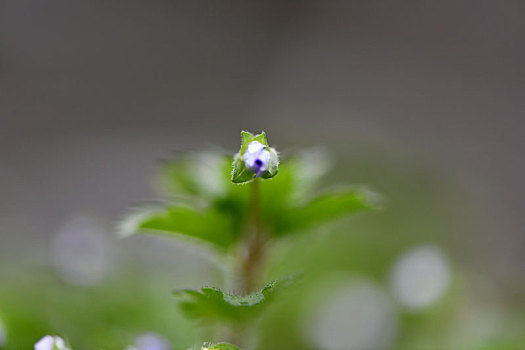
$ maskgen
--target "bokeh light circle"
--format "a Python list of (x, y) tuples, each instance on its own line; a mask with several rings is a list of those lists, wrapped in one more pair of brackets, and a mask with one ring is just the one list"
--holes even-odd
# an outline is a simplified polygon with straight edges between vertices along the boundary
[(310, 317), (309, 324), (305, 329), (305, 335), (317, 348), (329, 350), (369, 350), (388, 349), (393, 343), (395, 338), (397, 326), (397, 319), (393, 305), (386, 293), (372, 282), (364, 280), (350, 280), (343, 282), (339, 281), (327, 288), (321, 299), (320, 307)]
[(111, 258), (110, 253), (110, 243), (106, 232), (97, 220), (89, 217), (78, 217), (65, 222), (60, 228), (53, 238), (52, 245), (52, 254), (55, 267), (63, 279), (67, 282), (74, 285), (91, 285), (99, 283), (108, 273)]
[(437, 301), (445, 292), (448, 288), (451, 280), (451, 272), (444, 254), (436, 247), (432, 245), (421, 245), (410, 250), (401, 255), (394, 264), (390, 276), (390, 283), (392, 291), (399, 303), (407, 308), (417, 310), (428, 306)]

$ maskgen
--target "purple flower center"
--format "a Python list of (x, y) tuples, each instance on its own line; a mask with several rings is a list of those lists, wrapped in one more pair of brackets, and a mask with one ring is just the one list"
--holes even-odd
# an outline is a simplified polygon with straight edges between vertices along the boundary
[(257, 159), (254, 161), (255, 169), (255, 173), (257, 178), (259, 176), (261, 172), (260, 171), (263, 164), (263, 161), (259, 159)]

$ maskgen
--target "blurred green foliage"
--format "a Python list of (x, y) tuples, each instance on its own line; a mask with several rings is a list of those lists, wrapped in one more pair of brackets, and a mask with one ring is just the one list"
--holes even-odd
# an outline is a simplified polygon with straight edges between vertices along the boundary
[[(171, 194), (168, 204), (157, 209), (152, 205), (136, 209), (122, 225), (126, 234), (139, 232), (169, 234), (193, 240), (204, 241), (219, 250), (225, 251), (241, 239), (250, 216), (249, 185), (235, 185), (230, 183), (231, 157), (213, 154), (202, 154), (165, 165), (163, 177), (167, 189)], [(377, 209), (380, 203), (380, 197), (365, 187), (354, 186), (327, 191), (317, 187), (322, 174), (315, 176), (303, 173), (308, 165), (303, 163), (312, 159), (297, 158), (280, 165), (279, 175), (272, 179), (260, 182), (260, 213), (264, 229), (272, 237), (281, 237), (297, 233), (348, 214)], [(204, 173), (210, 178), (204, 184), (196, 173)]]
[[(121, 225), (124, 234), (149, 232), (167, 235), (209, 245), (221, 255), (225, 266), (228, 256), (238, 257), (236, 261), (245, 275), (238, 275), (239, 278), (251, 278), (249, 269), (253, 266), (260, 268), (259, 264), (250, 261), (250, 265), (243, 265), (243, 255), (251, 259), (248, 246), (255, 244), (248, 241), (263, 233), (264, 241), (281, 239), (301, 233), (307, 233), (309, 229), (346, 215), (377, 209), (379, 205), (379, 196), (366, 188), (357, 186), (328, 191), (319, 188), (319, 182), (325, 172), (317, 167), (311, 156), (315, 151), (306, 151), (310, 157), (293, 158), (280, 165), (279, 176), (276, 176), (278, 160), (275, 159), (274, 172), (264, 180), (253, 179), (253, 173), (244, 179), (242, 174), (246, 172), (242, 155), (248, 144), (255, 140), (267, 146), (265, 133), (255, 135), (243, 131), (241, 149), (231, 164), (231, 157), (211, 153), (191, 156), (165, 166), (163, 178), (167, 194), (171, 190), (171, 197), (158, 210), (149, 206), (143, 209), (137, 208)], [(267, 294), (274, 290), (275, 284), (270, 284), (248, 295), (237, 295), (208, 287), (197, 291), (185, 290), (175, 294), (186, 299), (179, 304), (182, 313), (190, 319), (225, 325), (231, 323), (245, 327), (255, 321), (255, 312), (266, 306)], [(269, 246), (258, 239), (259, 250)], [(252, 180), (248, 186), (236, 184)], [(230, 182), (230, 169), (234, 166)], [(233, 265), (233, 272), (240, 268)], [(205, 180), (198, 175), (205, 174)]]
[[(455, 234), (468, 224), (465, 205), (455, 187), (423, 171), (415, 172), (408, 168), (389, 172), (386, 178), (377, 170), (366, 172), (367, 162), (355, 167), (353, 179), (368, 178), (370, 183), (377, 184), (389, 200), (386, 211), (366, 213), (369, 209), (381, 207), (379, 198), (365, 187), (334, 188), (326, 185), (339, 175), (324, 181), (328, 168), (321, 153), (309, 152), (283, 162), (275, 179), (261, 182), (261, 215), (267, 231), (274, 238), (264, 279), (271, 280), (302, 272), (302, 279), (282, 292), (260, 315), (258, 349), (319, 349), (305, 333), (312, 316), (330, 297), (321, 291), (330, 275), (342, 279), (363, 279), (372, 283), (385, 293), (394, 307), (396, 334), (388, 349), (401, 350), (521, 350), (525, 341), (525, 319), (518, 303), (511, 300), (487, 297), (477, 286), (473, 277), (455, 258)], [(25, 264), (16, 266), (0, 260), (0, 316), (7, 335), (6, 350), (29, 349), (45, 334), (57, 334), (68, 338), (74, 349), (125, 349), (140, 332), (154, 331), (167, 337), (175, 350), (184, 350), (203, 341), (222, 342), (211, 333), (199, 333), (196, 321), (184, 319), (176, 305), (179, 301), (155, 280), (162, 277), (133, 265), (127, 266), (100, 285), (86, 287), (72, 286), (61, 280), (52, 268)], [(230, 183), (231, 158), (212, 153), (199, 153), (164, 164), (161, 173), (162, 193), (167, 197), (161, 203), (138, 209), (120, 229), (124, 232), (154, 232), (209, 244), (211, 254), (218, 254), (224, 263), (234, 244), (239, 241), (249, 218), (249, 187)], [(393, 262), (409, 248), (428, 241), (440, 247), (450, 261), (452, 282), (444, 295), (427, 307), (413, 311), (398, 303), (388, 284)], [(184, 291), (185, 308), (198, 319), (201, 302), (194, 302), (208, 292), (212, 296), (205, 301), (214, 303), (204, 311), (213, 310), (219, 321), (243, 311), (222, 312), (223, 308), (256, 306), (267, 297), (257, 293), (243, 300), (217, 289), (208, 288), (200, 291)], [(346, 213), (365, 213), (349, 218)], [(336, 218), (342, 219), (329, 225), (324, 224)], [(242, 315), (233, 320), (243, 320)]]
[(138, 333), (154, 331), (166, 336), (174, 344), (180, 344), (173, 349), (186, 349), (185, 345), (191, 344), (196, 332), (190, 327), (178, 327), (183, 322), (172, 298), (149, 277), (138, 271), (128, 271), (101, 285), (90, 287), (77, 287), (69, 285), (60, 280), (51, 269), (39, 267), (19, 267), (1, 269), (0, 273), (2, 284), (0, 290), (0, 316), (6, 328), (6, 349), (32, 349), (34, 343), (46, 334), (55, 334), (69, 340), (74, 349), (80, 350), (97, 349), (122, 349), (131, 344)]

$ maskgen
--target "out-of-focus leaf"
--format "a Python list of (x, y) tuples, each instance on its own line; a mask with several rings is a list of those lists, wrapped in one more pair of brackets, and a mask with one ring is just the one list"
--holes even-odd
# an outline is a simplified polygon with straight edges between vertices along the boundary
[(279, 163), (279, 158), (278, 154), (276, 150), (270, 147), (267, 148), (270, 153), (269, 167), (267, 171), (267, 172), (262, 175), (262, 178), (267, 179), (273, 178), (273, 177), (277, 175), (278, 171)]
[(240, 350), (239, 348), (231, 344), (227, 343), (220, 343), (212, 345), (210, 344), (204, 344), (201, 349), (202, 350)]
[(294, 169), (294, 187), (291, 200), (304, 202), (304, 201), (310, 198), (315, 188), (326, 173), (332, 168), (334, 161), (330, 154), (321, 149), (315, 148), (305, 149), (295, 157), (287, 160), (287, 164)]
[[(160, 190), (176, 196), (196, 196), (202, 199), (212, 199), (224, 195), (226, 183), (223, 179), (223, 164), (225, 160), (230, 164), (229, 158), (213, 151), (195, 152), (187, 156), (182, 157), (174, 161), (163, 163), (159, 176)], [(226, 176), (229, 177), (228, 170)]]
[(223, 214), (212, 208), (208, 208), (201, 211), (189, 207), (181, 206), (174, 206), (155, 212), (145, 214), (136, 224), (136, 231), (158, 233), (170, 235), (176, 235), (183, 238), (195, 239), (211, 243), (216, 246), (222, 248), (228, 248), (236, 238), (232, 227), (231, 220)]
[(375, 210), (379, 208), (380, 200), (379, 195), (367, 189), (358, 187), (348, 189), (330, 192), (319, 195), (304, 206), (294, 207), (288, 209), (281, 223), (282, 226), (276, 227), (277, 234), (303, 229), (348, 215), (364, 211)]
[(183, 290), (175, 291), (174, 295), (183, 299), (179, 304), (181, 311), (187, 318), (198, 321), (205, 322), (225, 322), (239, 324), (246, 322), (254, 317), (261, 312), (264, 305), (275, 291), (280, 282), (271, 282), (261, 289), (250, 294), (243, 296), (236, 295), (224, 292), (219, 289), (212, 287), (205, 287), (198, 290)]
[(233, 167), (231, 178), (231, 181), (236, 184), (245, 183), (255, 178), (255, 174), (249, 171), (246, 167), (243, 158), (240, 153), (239, 153), (234, 156)]

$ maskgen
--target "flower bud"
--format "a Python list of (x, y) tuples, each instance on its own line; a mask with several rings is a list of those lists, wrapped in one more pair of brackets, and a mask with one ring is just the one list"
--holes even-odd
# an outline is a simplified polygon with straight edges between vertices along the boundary
[(247, 183), (258, 177), (265, 179), (273, 178), (278, 173), (279, 160), (279, 156), (277, 151), (269, 146), (264, 132), (256, 135), (246, 131), (241, 131), (241, 147), (238, 153), (234, 157), (232, 167), (232, 173), (231, 182), (238, 184)]
[(246, 167), (250, 172), (255, 173), (255, 177), (258, 177), (263, 174), (268, 170), (269, 166), (270, 157), (270, 153), (265, 145), (257, 141), (252, 141), (248, 146), (243, 156), (244, 161)]

